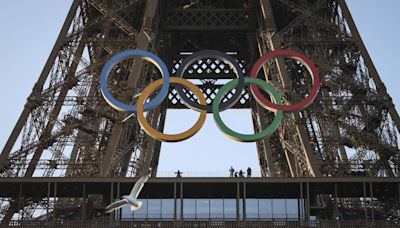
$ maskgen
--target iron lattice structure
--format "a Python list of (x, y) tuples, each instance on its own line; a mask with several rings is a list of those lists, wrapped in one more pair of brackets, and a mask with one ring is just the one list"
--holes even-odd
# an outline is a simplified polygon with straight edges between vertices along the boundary
[[(173, 74), (186, 55), (204, 49), (214, 49), (224, 51), (236, 59), (247, 75), (251, 66), (259, 56), (273, 50), (287, 48), (303, 52), (316, 62), (321, 74), (321, 90), (313, 104), (301, 112), (287, 113), (279, 130), (271, 137), (257, 142), (257, 151), (262, 177), (354, 176), (359, 175), (374, 177), (399, 177), (399, 136), (400, 118), (367, 52), (344, 0), (259, 0), (255, 1), (219, 0), (148, 1), (140, 0), (74, 0), (55, 45), (0, 156), (1, 177), (97, 177), (134, 176), (152, 167), (152, 175), (156, 176), (161, 144), (146, 135), (136, 121), (122, 121), (131, 114), (117, 112), (104, 101), (99, 90), (99, 73), (105, 62), (113, 55), (126, 49), (144, 49), (155, 53), (165, 61)], [(310, 86), (308, 71), (296, 61), (280, 58), (270, 62), (259, 77), (270, 80), (281, 92), (287, 104), (303, 98)], [(111, 92), (122, 101), (128, 101), (153, 80), (161, 77), (152, 65), (138, 59), (124, 61), (116, 66), (110, 74), (109, 85)], [(217, 81), (236, 77), (230, 68), (218, 59), (201, 59), (191, 65), (186, 72), (186, 78), (197, 79), (210, 104), (220, 85)], [(258, 106), (246, 90), (240, 101), (234, 108), (251, 108), (255, 132), (267, 126), (272, 114)], [(163, 130), (166, 110), (170, 108), (185, 108), (172, 88), (167, 101), (147, 115), (148, 120), (156, 129)], [(3, 221), (9, 221), (17, 210), (13, 199), (4, 199), (3, 210)], [(33, 210), (41, 204), (41, 199), (35, 199), (25, 206), (26, 218), (32, 217)]]

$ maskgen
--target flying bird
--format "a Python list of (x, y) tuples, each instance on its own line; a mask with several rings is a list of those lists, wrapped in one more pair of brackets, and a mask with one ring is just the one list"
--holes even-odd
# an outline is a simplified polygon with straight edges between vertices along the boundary
[(143, 202), (142, 201), (138, 201), (137, 198), (148, 179), (149, 178), (149, 174), (142, 176), (134, 185), (129, 195), (124, 195), (121, 200), (112, 203), (105, 208), (105, 214), (108, 214), (128, 204), (132, 205), (131, 206), (131, 211), (135, 211), (141, 207)]

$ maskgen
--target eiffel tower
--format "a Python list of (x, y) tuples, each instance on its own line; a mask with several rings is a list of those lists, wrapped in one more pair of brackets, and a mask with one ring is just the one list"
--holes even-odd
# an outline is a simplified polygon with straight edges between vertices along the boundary
[[(28, 222), (37, 217), (38, 211), (46, 211), (40, 218), (53, 222), (79, 211), (76, 216), (83, 220), (105, 219), (100, 209), (127, 190), (130, 178), (135, 178), (150, 169), (153, 181), (144, 189), (152, 194), (151, 186), (164, 186), (156, 180), (162, 142), (150, 138), (141, 128), (137, 121), (125, 121), (132, 113), (118, 111), (109, 106), (101, 94), (98, 77), (105, 63), (114, 55), (124, 50), (135, 49), (147, 50), (157, 55), (167, 64), (171, 74), (175, 74), (186, 55), (209, 49), (220, 50), (235, 59), (245, 74), (249, 74), (253, 63), (262, 55), (275, 50), (290, 49), (306, 54), (316, 63), (321, 77), (321, 88), (313, 103), (304, 110), (285, 113), (282, 124), (273, 135), (256, 142), (258, 157), (262, 180), (292, 180), (299, 185), (299, 212), (296, 220), (309, 222), (314, 218), (336, 221), (352, 211), (358, 215), (352, 220), (395, 220), (399, 218), (399, 141), (400, 118), (388, 93), (368, 53), (344, 0), (147, 0), (74, 0), (48, 59), (28, 98), (25, 106), (0, 155), (1, 198), (2, 223), (8, 224), (16, 218)], [(297, 61), (287, 58), (277, 58), (268, 62), (257, 77), (270, 81), (280, 92), (286, 105), (303, 99), (310, 89), (309, 71)], [(109, 87), (112, 94), (126, 102), (139, 93), (151, 82), (162, 77), (152, 64), (133, 57), (117, 64), (109, 74)], [(221, 86), (220, 81), (237, 77), (233, 69), (219, 58), (202, 58), (187, 67), (185, 78), (196, 79), (209, 105)], [(251, 110), (255, 132), (259, 132), (271, 122), (274, 115), (257, 104), (247, 87), (239, 101), (233, 108)], [(163, 131), (167, 109), (186, 109), (176, 90), (171, 88), (167, 99), (158, 107), (148, 112), (147, 120), (156, 130)], [(173, 226), (179, 221), (184, 222), (183, 185), (179, 179), (171, 182), (174, 203)], [(332, 192), (317, 188), (314, 193), (309, 180), (325, 181), (336, 177)], [(342, 178), (354, 180), (355, 191), (359, 191), (360, 195), (341, 195)], [(237, 203), (235, 222), (251, 224), (244, 205)], [(246, 182), (237, 180), (238, 199), (252, 193)], [(98, 186), (112, 186), (107, 191), (92, 197), (88, 192), (98, 187), (93, 182), (102, 178)], [(57, 197), (62, 188), (56, 186), (65, 186), (64, 198)], [(117, 214), (112, 220), (121, 219), (122, 213)], [(381, 189), (391, 189), (393, 196)], [(375, 186), (374, 181), (385, 183)]]

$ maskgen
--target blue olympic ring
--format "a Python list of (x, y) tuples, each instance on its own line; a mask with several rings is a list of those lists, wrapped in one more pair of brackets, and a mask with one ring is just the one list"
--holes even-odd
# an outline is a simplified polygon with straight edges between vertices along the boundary
[(163, 61), (157, 56), (150, 52), (143, 50), (128, 50), (119, 53), (115, 55), (110, 59), (106, 63), (103, 68), (100, 75), (100, 85), (103, 96), (109, 105), (116, 109), (120, 111), (127, 111), (136, 112), (138, 108), (134, 105), (126, 104), (117, 100), (117, 99), (113, 97), (108, 88), (107, 83), (108, 76), (112, 68), (117, 64), (122, 61), (130, 58), (135, 56), (139, 56), (155, 65), (159, 70), (163, 78), (163, 83), (161, 88), (158, 94), (152, 99), (148, 102), (144, 104), (144, 111), (147, 111), (161, 104), (167, 95), (169, 90), (170, 75), (167, 67)]

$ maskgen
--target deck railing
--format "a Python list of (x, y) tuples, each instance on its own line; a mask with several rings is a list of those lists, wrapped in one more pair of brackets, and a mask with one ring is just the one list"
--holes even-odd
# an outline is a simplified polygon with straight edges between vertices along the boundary
[(84, 228), (88, 227), (99, 228), (108, 228), (112, 227), (129, 228), (133, 227), (142, 228), (223, 228), (367, 228), (400, 228), (400, 224), (392, 221), (311, 221), (285, 221), (281, 220), (269, 221), (248, 221), (244, 222), (215, 220), (199, 221), (186, 221), (182, 222), (166, 221), (121, 221), (89, 220), (85, 221), (79, 220), (81, 221), (12, 221), (6, 225), (4, 224), (0, 225), (1, 228), (6, 227), (53, 227)]

